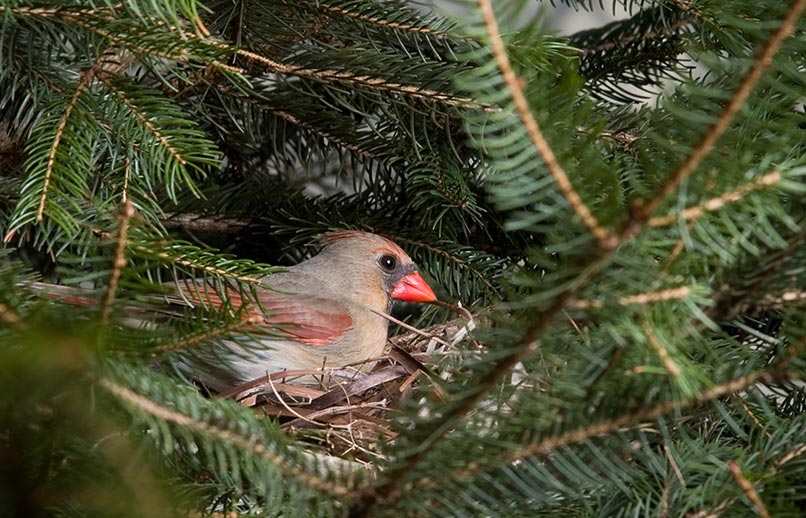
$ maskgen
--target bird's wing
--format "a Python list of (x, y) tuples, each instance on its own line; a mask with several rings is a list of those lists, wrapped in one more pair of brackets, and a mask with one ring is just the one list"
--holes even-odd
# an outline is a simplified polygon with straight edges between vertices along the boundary
[(227, 308), (241, 314), (242, 318), (250, 320), (249, 330), (257, 332), (269, 332), (281, 338), (286, 338), (312, 345), (329, 345), (343, 336), (352, 327), (353, 319), (348, 309), (342, 302), (330, 298), (300, 293), (291, 293), (259, 288), (255, 296), (245, 296), (236, 290), (228, 290), (222, 295), (219, 290), (197, 281), (192, 283), (186, 283), (181, 295), (169, 295), (165, 297), (170, 303), (186, 306), (202, 305), (213, 310), (223, 310)]

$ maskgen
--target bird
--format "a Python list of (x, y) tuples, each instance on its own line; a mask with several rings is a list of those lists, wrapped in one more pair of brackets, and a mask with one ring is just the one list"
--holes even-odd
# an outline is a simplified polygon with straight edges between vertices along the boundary
[[(184, 315), (190, 308), (202, 308), (202, 313), (231, 312), (239, 324), (234, 332), (243, 331), (242, 335), (211, 339), (202, 347), (189, 347), (172, 355), (167, 362), (183, 375), (211, 392), (224, 393), (248, 383), (278, 372), (311, 371), (349, 367), (360, 373), (370, 371), (387, 344), (388, 321), (385, 317), (398, 302), (435, 302), (437, 297), (407, 253), (395, 243), (377, 234), (354, 230), (326, 232), (320, 239), (322, 246), (320, 253), (298, 264), (260, 278), (252, 291), (240, 290), (237, 286), (211, 282), (207, 279), (185, 279), (164, 287), (163, 293), (145, 298), (155, 307), (147, 310), (141, 305), (127, 309), (124, 326), (156, 327), (167, 317)], [(97, 302), (88, 291), (40, 282), (28, 282), (26, 288), (69, 304), (89, 307)], [(305, 377), (295, 377), (303, 385)]]
[[(321, 237), (322, 250), (316, 255), (283, 271), (264, 276), (253, 293), (254, 303), (242, 315), (249, 323), (248, 340), (218, 340), (204, 351), (186, 351), (173, 363), (185, 375), (210, 390), (221, 393), (262, 377), (282, 371), (309, 371), (352, 366), (357, 372), (367, 372), (382, 354), (387, 343), (388, 321), (385, 317), (398, 302), (435, 302), (437, 297), (407, 253), (392, 241), (376, 234), (353, 230), (328, 232)], [(190, 281), (183, 293), (167, 297), (170, 303), (184, 306), (199, 304), (215, 308), (226, 302), (230, 308), (240, 308), (244, 302), (233, 289), (225, 293), (226, 301), (222, 300), (221, 294), (201, 281)]]

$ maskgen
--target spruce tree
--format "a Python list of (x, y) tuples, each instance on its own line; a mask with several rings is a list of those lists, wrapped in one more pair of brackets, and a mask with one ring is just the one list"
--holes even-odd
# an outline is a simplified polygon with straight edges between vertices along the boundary
[[(525, 18), (523, 1), (485, 0), (466, 4), (467, 17), (425, 14), (401, 2), (373, 0), (42, 0), (0, 1), (0, 228), (4, 244), (0, 273), (0, 515), (79, 516), (800, 516), (806, 513), (806, 328), (805, 166), (806, 0), (618, 0), (629, 18), (563, 37), (546, 31), (542, 16)], [(399, 316), (420, 331), (400, 328), (389, 358), (350, 386), (291, 398), (288, 386), (240, 397), (206, 393), (171, 368), (173, 357), (215, 351), (216, 340), (250, 333), (243, 307), (199, 308), (166, 319), (159, 295), (182, 279), (198, 278), (253, 305), (256, 280), (312, 254), (318, 235), (337, 229), (370, 230), (398, 242), (415, 259), (445, 304), (404, 310)], [(577, 9), (593, 8), (593, 2), (564, 1)]]

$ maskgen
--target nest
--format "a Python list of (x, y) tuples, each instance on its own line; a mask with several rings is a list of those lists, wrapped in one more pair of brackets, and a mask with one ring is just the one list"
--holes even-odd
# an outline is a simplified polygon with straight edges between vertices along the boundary
[(406, 401), (416, 396), (417, 386), (428, 382), (434, 389), (429, 392), (440, 398), (442, 394), (437, 374), (452, 355), (453, 346), (467, 335), (473, 324), (471, 319), (469, 323), (455, 322), (434, 326), (425, 332), (414, 329), (390, 339), (386, 354), (367, 372), (345, 369), (328, 369), (316, 371), (283, 371), (248, 382), (220, 395), (234, 399), (242, 405), (250, 407), (261, 416), (276, 419), (285, 431), (310, 445), (312, 450), (363, 464), (371, 464), (380, 454), (380, 444), (394, 439), (395, 433), (389, 416)]

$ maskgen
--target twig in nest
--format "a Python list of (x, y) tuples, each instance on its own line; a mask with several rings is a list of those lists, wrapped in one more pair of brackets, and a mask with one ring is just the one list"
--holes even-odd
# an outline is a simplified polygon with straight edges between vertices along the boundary
[(393, 323), (394, 323), (410, 331), (423, 337), (437, 342), (447, 347), (453, 347), (449, 343), (431, 334), (427, 333), (393, 317), (385, 312), (381, 312), (370, 309), (370, 311)]

